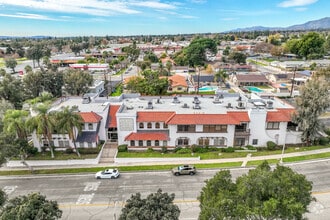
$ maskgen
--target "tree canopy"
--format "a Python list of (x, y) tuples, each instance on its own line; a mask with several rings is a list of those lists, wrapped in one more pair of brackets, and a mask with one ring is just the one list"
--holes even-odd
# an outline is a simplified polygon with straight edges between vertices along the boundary
[(330, 101), (329, 88), (330, 90), (329, 75), (330, 69), (320, 70), (300, 88), (300, 95), (295, 99), (296, 103), (296, 113), (294, 119), (298, 126), (302, 131), (302, 140), (308, 144), (313, 144), (318, 137), (318, 133), (322, 128), (321, 123), (319, 117), (330, 105)]
[(86, 71), (69, 69), (64, 74), (63, 78), (66, 92), (71, 95), (76, 95), (78, 96), (83, 94), (87, 92), (89, 88), (90, 84), (91, 86), (93, 81), (93, 76), (87, 72)]
[(133, 219), (138, 220), (149, 220), (153, 219), (162, 220), (179, 220), (180, 211), (177, 205), (173, 204), (173, 201), (175, 197), (175, 194), (162, 193), (161, 188), (156, 193), (152, 193), (148, 195), (146, 199), (142, 199), (140, 193), (137, 193), (131, 196), (131, 198), (126, 201), (125, 207), (121, 210), (121, 214), (118, 220), (129, 220)]
[[(27, 195), (22, 195), (9, 200), (9, 201), (5, 202), (5, 205), (2, 210), (0, 215), (1, 219), (6, 219), (11, 220), (9, 219), (21, 220), (34, 219), (53, 220), (61, 218), (63, 212), (59, 208), (57, 202), (55, 201), (46, 200), (46, 197), (38, 193), (32, 193)], [(2, 191), (0, 198), (1, 202), (4, 200), (1, 197), (5, 198)]]
[(307, 207), (313, 199), (311, 195), (312, 186), (312, 182), (306, 180), (305, 176), (297, 173), (287, 167), (278, 165), (273, 171), (266, 161), (255, 169), (251, 170), (246, 174), (237, 178), (236, 182), (233, 181), (229, 170), (223, 170), (219, 172), (211, 179), (206, 181), (206, 186), (204, 186), (199, 197), (201, 211), (199, 217), (200, 220), (219, 219), (302, 219), (303, 214), (307, 212)]

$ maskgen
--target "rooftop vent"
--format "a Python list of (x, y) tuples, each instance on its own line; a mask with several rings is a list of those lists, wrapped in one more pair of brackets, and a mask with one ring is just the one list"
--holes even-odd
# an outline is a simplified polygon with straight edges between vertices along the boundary
[(182, 108), (189, 108), (188, 104), (186, 103), (185, 102), (182, 106)]
[(200, 101), (196, 95), (194, 98), (194, 99), (193, 103), (198, 104), (200, 104)]
[(267, 103), (266, 108), (269, 109), (273, 109), (273, 102), (271, 101), (267, 101)]
[(147, 105), (146, 109), (153, 109), (153, 106), (152, 101), (148, 101), (148, 105)]
[(220, 97), (218, 95), (214, 97), (214, 99), (213, 103), (218, 104), (223, 102), (221, 100), (220, 102)]
[(237, 100), (238, 102), (242, 101), (242, 97), (240, 95)]
[(131, 105), (127, 105), (126, 108), (128, 110), (132, 110), (134, 107)]
[(173, 99), (172, 103), (180, 103), (180, 101), (179, 101), (177, 96), (174, 96)]
[(241, 101), (239, 101), (237, 107), (235, 108), (240, 109), (245, 109), (244, 103)]
[(226, 107), (227, 108), (233, 108), (231, 104), (232, 103), (228, 103)]
[(200, 105), (198, 104), (200, 103), (195, 103), (193, 107), (193, 109), (201, 109)]

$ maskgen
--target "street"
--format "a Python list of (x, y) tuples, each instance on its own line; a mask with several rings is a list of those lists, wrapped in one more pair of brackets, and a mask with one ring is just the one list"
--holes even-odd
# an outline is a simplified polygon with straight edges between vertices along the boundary
[[(61, 175), (33, 176), (4, 176), (0, 177), (0, 187), (7, 192), (10, 198), (33, 192), (39, 192), (47, 196), (47, 199), (58, 201), (63, 212), (62, 219), (78, 219), (82, 220), (89, 219), (97, 220), (106, 219), (117, 219), (123, 206), (125, 201), (134, 193), (140, 192), (143, 199), (149, 194), (155, 192), (160, 188), (165, 192), (171, 193), (175, 193), (175, 202), (179, 207), (181, 211), (180, 219), (198, 219), (199, 205), (197, 198), (207, 179), (212, 178), (217, 170), (211, 170), (201, 170), (194, 176), (173, 176), (170, 171), (150, 172), (121, 173), (120, 178), (111, 180), (107, 179), (99, 180), (94, 179), (94, 174)], [(309, 219), (326, 219), (330, 213), (330, 165), (329, 160), (314, 162), (307, 162), (289, 166), (298, 172), (306, 175), (309, 180), (313, 181), (313, 196), (317, 197), (317, 202), (313, 203), (310, 208), (311, 213), (306, 215)], [(233, 179), (242, 174), (247, 173), (248, 169), (244, 168), (231, 169)]]

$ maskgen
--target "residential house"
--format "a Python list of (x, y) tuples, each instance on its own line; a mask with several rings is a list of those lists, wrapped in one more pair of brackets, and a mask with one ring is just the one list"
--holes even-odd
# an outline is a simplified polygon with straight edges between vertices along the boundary
[(186, 92), (188, 91), (188, 87), (187, 78), (188, 77), (180, 75), (176, 74), (177, 75), (169, 76), (168, 79), (169, 83), (169, 87), (168, 91), (171, 92)]
[(231, 77), (231, 81), (237, 86), (241, 87), (248, 86), (258, 86), (267, 85), (269, 82), (267, 78), (263, 75), (251, 74), (233, 74)]

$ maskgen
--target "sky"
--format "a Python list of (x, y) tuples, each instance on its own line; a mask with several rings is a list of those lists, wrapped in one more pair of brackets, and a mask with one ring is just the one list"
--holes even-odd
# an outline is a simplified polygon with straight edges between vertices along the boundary
[(148, 35), (208, 33), (216, 33), (228, 31), (235, 29), (255, 26), (278, 27), (285, 27), (330, 16), (330, 0), (180, 0), (63, 0), (0, 0), (0, 36), (35, 36), (40, 35), (58, 37), (83, 36), (115, 36)]

